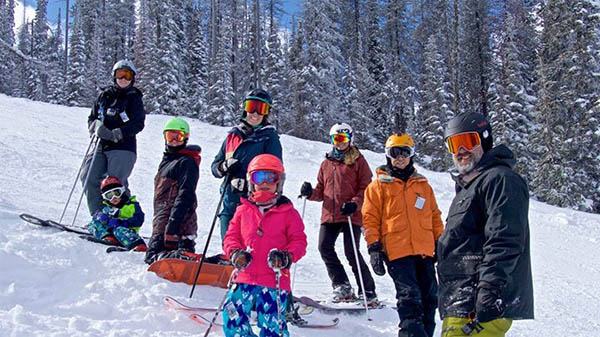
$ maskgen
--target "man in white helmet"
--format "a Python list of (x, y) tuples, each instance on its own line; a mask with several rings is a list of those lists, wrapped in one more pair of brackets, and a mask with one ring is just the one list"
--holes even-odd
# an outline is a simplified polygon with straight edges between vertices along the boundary
[[(303, 183), (301, 190), (301, 196), (313, 201), (323, 201), (320, 232), (319, 237), (319, 251), (327, 269), (333, 288), (333, 301), (351, 301), (357, 299), (344, 269), (335, 251), (335, 243), (340, 233), (344, 233), (344, 252), (355, 276), (358, 287), (359, 296), (366, 294), (367, 301), (370, 306), (377, 306), (378, 302), (375, 290), (375, 284), (368, 267), (358, 249), (361, 235), (362, 217), (361, 210), (365, 189), (372, 179), (372, 173), (365, 159), (359, 151), (357, 147), (352, 144), (353, 131), (350, 125), (343, 123), (337, 123), (331, 128), (329, 138), (333, 146), (331, 152), (327, 153), (320, 167), (315, 188), (308, 182)], [(362, 289), (358, 268), (359, 263), (365, 289)], [(351, 219), (354, 241), (353, 243), (348, 217)], [(358, 264), (354, 252), (355, 246), (358, 253)]]
[(81, 182), (85, 184), (86, 173), (90, 171), (88, 183), (84, 186), (89, 210), (92, 215), (103, 207), (100, 189), (100, 184), (104, 176), (113, 176), (118, 178), (124, 186), (128, 188), (128, 178), (132, 171), (137, 158), (136, 151), (136, 135), (144, 129), (145, 113), (141, 91), (133, 86), (135, 82), (136, 68), (130, 60), (119, 60), (113, 67), (112, 72), (113, 84), (103, 89), (94, 104), (88, 119), (88, 125), (90, 137), (95, 136), (100, 139), (93, 162), (91, 153), (86, 160)]

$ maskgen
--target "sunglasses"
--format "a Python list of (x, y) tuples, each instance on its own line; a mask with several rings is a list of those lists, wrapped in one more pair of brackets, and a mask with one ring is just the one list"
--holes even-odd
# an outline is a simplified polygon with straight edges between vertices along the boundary
[(264, 116), (264, 115), (268, 115), (270, 111), (270, 105), (267, 103), (258, 100), (250, 99), (249, 99), (244, 102), (244, 110), (248, 114), (253, 113), (257, 113)]
[(185, 134), (183, 131), (177, 130), (168, 130), (164, 132), (164, 135), (166, 142), (176, 141), (181, 142), (183, 142), (185, 138)]
[(102, 197), (104, 200), (111, 201), (117, 198), (121, 197), (125, 190), (125, 188), (123, 187), (117, 187), (102, 193)]
[(260, 185), (265, 183), (272, 184), (278, 183), (280, 179), (280, 175), (276, 172), (270, 171), (254, 171), (251, 175), (251, 182), (256, 185)]
[(413, 156), (414, 154), (414, 149), (410, 147), (404, 146), (396, 146), (398, 147), (385, 148), (385, 153), (388, 158), (395, 159), (408, 158)]
[(335, 145), (342, 143), (349, 143), (351, 138), (350, 134), (346, 133), (339, 133), (330, 136), (331, 142)]
[(131, 81), (133, 78), (133, 74), (131, 71), (124, 69), (119, 69), (121, 70), (117, 70), (115, 74), (115, 78), (121, 80), (126, 79), (124, 80)]
[(470, 152), (477, 146), (481, 145), (481, 140), (477, 132), (467, 132), (465, 133), (461, 133), (450, 136), (445, 140), (446, 145), (450, 153), (454, 154), (458, 153), (461, 147)]

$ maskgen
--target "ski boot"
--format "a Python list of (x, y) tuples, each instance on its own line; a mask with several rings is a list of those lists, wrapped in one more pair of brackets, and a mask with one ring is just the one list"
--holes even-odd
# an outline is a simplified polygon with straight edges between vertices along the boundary
[(344, 283), (344, 284), (335, 285), (333, 288), (333, 297), (332, 301), (335, 303), (344, 302), (351, 302), (356, 300), (357, 298), (353, 292), (352, 286), (348, 283)]

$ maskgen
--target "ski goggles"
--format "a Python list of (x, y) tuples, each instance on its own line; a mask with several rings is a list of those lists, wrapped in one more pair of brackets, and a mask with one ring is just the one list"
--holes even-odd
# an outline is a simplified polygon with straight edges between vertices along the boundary
[(343, 143), (349, 143), (351, 138), (351, 135), (347, 133), (339, 133), (330, 136), (330, 139), (333, 144), (336, 145)]
[(414, 154), (414, 150), (412, 147), (404, 146), (398, 146), (394, 147), (390, 147), (385, 149), (385, 153), (388, 158), (395, 159), (408, 158), (413, 156)]
[(477, 132), (467, 132), (465, 133), (461, 133), (450, 136), (446, 138), (445, 142), (448, 149), (451, 154), (456, 154), (461, 147), (470, 152), (477, 146), (481, 145), (481, 140)]
[(185, 138), (185, 134), (183, 131), (177, 130), (168, 130), (164, 132), (164, 135), (166, 142), (176, 141), (181, 142), (183, 142)]
[(128, 81), (131, 81), (133, 78), (133, 74), (130, 70), (124, 69), (120, 69), (115, 72), (115, 78), (120, 80), (124, 79)]
[(264, 115), (268, 115), (270, 111), (270, 106), (268, 103), (260, 101), (260, 100), (249, 99), (244, 102), (244, 111), (249, 114), (250, 113), (257, 113), (264, 116)]
[(121, 197), (125, 190), (125, 188), (123, 187), (117, 187), (102, 193), (102, 197), (104, 200), (111, 201), (114, 199)]
[(265, 183), (272, 184), (278, 183), (280, 179), (280, 175), (276, 172), (272, 171), (255, 171), (251, 173), (251, 182), (256, 185), (260, 185)]

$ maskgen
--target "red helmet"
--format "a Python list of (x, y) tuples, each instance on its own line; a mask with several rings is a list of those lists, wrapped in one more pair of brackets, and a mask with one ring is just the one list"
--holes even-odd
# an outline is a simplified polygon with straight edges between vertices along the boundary
[[(277, 185), (277, 193), (281, 195), (285, 178), (284, 167), (282, 161), (277, 157), (273, 155), (269, 154), (260, 154), (262, 155), (255, 156), (250, 162), (248, 166), (247, 175), (247, 181), (251, 182), (251, 176), (253, 172), (258, 171), (272, 171), (278, 173), (280, 176), (279, 181)], [(249, 191), (252, 192), (254, 191), (254, 186), (252, 183), (249, 183)]]
[(114, 176), (107, 176), (101, 183), (101, 192), (103, 193), (114, 188), (121, 187), (123, 187), (123, 185), (119, 179), (120, 178), (118, 178)]

